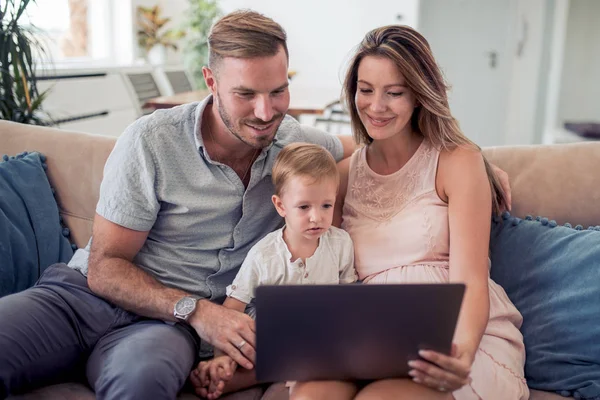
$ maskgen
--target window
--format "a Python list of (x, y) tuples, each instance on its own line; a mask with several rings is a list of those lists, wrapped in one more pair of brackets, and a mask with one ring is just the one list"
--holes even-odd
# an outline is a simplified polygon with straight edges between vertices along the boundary
[(110, 44), (112, 40), (112, 36), (109, 31), (112, 0), (53, 0), (45, 1), (30, 2), (22, 21), (32, 24), (42, 31), (42, 41), (53, 63), (95, 63), (99, 62), (108, 63), (114, 60), (114, 56), (109, 49), (113, 48)]

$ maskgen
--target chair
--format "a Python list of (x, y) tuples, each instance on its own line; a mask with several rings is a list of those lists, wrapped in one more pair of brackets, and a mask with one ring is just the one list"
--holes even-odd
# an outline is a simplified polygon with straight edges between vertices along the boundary
[(185, 70), (173, 70), (171, 71), (165, 71), (165, 74), (171, 87), (174, 94), (184, 92), (188, 92), (194, 90), (191, 82)]
[(351, 120), (349, 114), (344, 109), (340, 101), (337, 100), (325, 106), (322, 116), (317, 117), (315, 120), (315, 127), (325, 130), (326, 132), (338, 134), (351, 134)]
[(152, 108), (144, 107), (147, 101), (151, 99), (162, 95), (151, 72), (142, 72), (138, 73), (125, 73), (130, 82), (137, 98), (140, 110), (142, 115), (146, 115), (151, 113), (155, 110)]

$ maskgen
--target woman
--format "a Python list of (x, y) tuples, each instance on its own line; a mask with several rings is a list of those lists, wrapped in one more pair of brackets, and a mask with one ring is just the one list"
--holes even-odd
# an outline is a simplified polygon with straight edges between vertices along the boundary
[(360, 385), (349, 382), (299, 382), (292, 391), (292, 398), (331, 398), (333, 392), (336, 398), (379, 399), (417, 398), (422, 399), (529, 399), (523, 370), (525, 355), (522, 336), (519, 331), (522, 318), (501, 287), (489, 279), (488, 252), (492, 206), (496, 212), (504, 197), (478, 147), (463, 135), (448, 106), (447, 87), (426, 40), (416, 30), (403, 26), (387, 26), (369, 32), (360, 45), (347, 73), (344, 85), (344, 95), (351, 117), (355, 139), (366, 145), (339, 165), (342, 182), (336, 207), (337, 221), (353, 238), (355, 249), (355, 265), (360, 278), (367, 284), (463, 282), (467, 287), (453, 342), (451, 356), (425, 350), (420, 359), (409, 361), (411, 379), (388, 379)]

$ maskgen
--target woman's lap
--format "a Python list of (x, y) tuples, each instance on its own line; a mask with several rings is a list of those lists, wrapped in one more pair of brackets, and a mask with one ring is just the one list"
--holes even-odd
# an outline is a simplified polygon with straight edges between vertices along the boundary
[[(521, 335), (518, 328), (521, 322), (521, 316), (505, 294), (502, 288), (490, 280), (490, 321), (483, 337), (473, 365), (471, 369), (472, 383), (453, 393), (456, 400), (483, 399), (529, 399), (529, 392), (524, 377), (524, 348)], [(448, 269), (439, 266), (419, 265), (395, 268), (371, 276), (366, 279), (370, 284), (395, 283), (441, 283), (448, 282)]]

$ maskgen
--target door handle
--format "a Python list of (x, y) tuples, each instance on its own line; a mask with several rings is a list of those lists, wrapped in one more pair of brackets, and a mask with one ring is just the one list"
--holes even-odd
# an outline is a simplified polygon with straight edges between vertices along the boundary
[(490, 51), (486, 53), (489, 58), (489, 62), (490, 68), (496, 68), (498, 60), (498, 52), (496, 51)]

